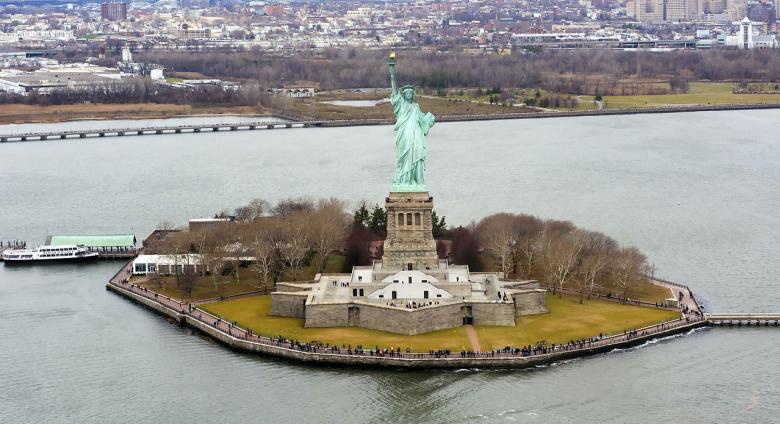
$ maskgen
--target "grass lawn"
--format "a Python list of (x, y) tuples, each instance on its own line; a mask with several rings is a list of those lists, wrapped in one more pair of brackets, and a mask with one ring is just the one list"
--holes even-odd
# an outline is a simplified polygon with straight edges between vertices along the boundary
[[(643, 282), (632, 286), (629, 290), (627, 296), (629, 299), (640, 300), (648, 302), (655, 302), (662, 303), (667, 299), (673, 296), (669, 289), (658, 285), (647, 282)], [(623, 296), (622, 290), (606, 287), (594, 287), (593, 292), (599, 294), (606, 295), (610, 293), (614, 296)]]
[(378, 346), (380, 348), (400, 347), (404, 349), (408, 347), (415, 351), (427, 351), (431, 349), (448, 348), (454, 350), (470, 349), (470, 344), (462, 327), (439, 331), (413, 336), (407, 336), (356, 327), (304, 328), (304, 319), (268, 316), (272, 305), (270, 295), (245, 298), (208, 304), (203, 306), (206, 311), (230, 321), (237, 321), (240, 327), (250, 328), (257, 334), (274, 337), (279, 336), (304, 341), (317, 341), (334, 345), (362, 345), (367, 348)]
[[(580, 305), (575, 296), (565, 296), (561, 299), (556, 296), (548, 295), (549, 314), (526, 317), (517, 317), (517, 327), (501, 327), (475, 326), (482, 348), (488, 350), (509, 345), (518, 346), (545, 340), (549, 343), (559, 343), (573, 339), (590, 337), (604, 332), (612, 334), (678, 317), (678, 313), (593, 300)], [(255, 296), (246, 298), (214, 303), (202, 306), (208, 311), (229, 321), (237, 321), (239, 326), (252, 329), (258, 334), (268, 336), (282, 336), (303, 341), (317, 341), (334, 345), (355, 345), (410, 348), (418, 352), (447, 348), (454, 351), (469, 350), (471, 346), (462, 327), (439, 331), (413, 336), (406, 336), (355, 327), (303, 328), (304, 319), (268, 316), (271, 305), (270, 296)]]
[(565, 295), (561, 298), (548, 293), (547, 297), (549, 313), (542, 315), (516, 317), (516, 327), (500, 327), (474, 326), (483, 349), (500, 348), (506, 346), (519, 346), (531, 344), (544, 340), (549, 344), (590, 337), (600, 333), (615, 334), (631, 329), (637, 328), (680, 317), (677, 312), (632, 306), (611, 302), (590, 300), (580, 305), (576, 296)]
[[(634, 95), (604, 96), (605, 108), (614, 109), (637, 108), (667, 106), (721, 104), (745, 104), (780, 103), (780, 95), (775, 88), (775, 84), (759, 83), (752, 83), (748, 85), (759, 93), (755, 94), (734, 94), (735, 84), (730, 82), (690, 82), (688, 93), (678, 94), (648, 95)], [(593, 96), (580, 95), (576, 97), (580, 100), (577, 105), (577, 110), (594, 110)], [(569, 110), (566, 108), (557, 108), (561, 110)]]
[(742, 94), (720, 93), (689, 93), (685, 94), (652, 95), (642, 96), (605, 96), (606, 108), (611, 109), (653, 107), (667, 105), (696, 105), (719, 104), (750, 104), (773, 103), (780, 103), (780, 94)]
[(220, 278), (219, 289), (219, 293), (215, 288), (212, 280), (210, 276), (202, 277), (197, 281), (190, 297), (184, 295), (176, 286), (175, 277), (163, 277), (164, 284), (161, 288), (155, 284), (150, 283), (144, 278), (139, 278), (135, 277), (130, 281), (148, 289), (175, 299), (187, 301), (194, 301), (215, 298), (221, 296), (228, 296), (260, 289), (257, 284), (256, 279), (248, 276), (244, 269), (242, 269), (240, 282), (236, 283), (228, 276)]

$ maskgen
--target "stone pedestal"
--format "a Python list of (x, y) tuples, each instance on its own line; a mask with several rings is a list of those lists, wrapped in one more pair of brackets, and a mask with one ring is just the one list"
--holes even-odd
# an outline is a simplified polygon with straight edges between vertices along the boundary
[(384, 254), (382, 260), (382, 269), (406, 269), (421, 270), (438, 268), (438, 259), (435, 241), (432, 234), (432, 221), (433, 199), (425, 192), (391, 192), (386, 200), (387, 220), (387, 237), (384, 244)]

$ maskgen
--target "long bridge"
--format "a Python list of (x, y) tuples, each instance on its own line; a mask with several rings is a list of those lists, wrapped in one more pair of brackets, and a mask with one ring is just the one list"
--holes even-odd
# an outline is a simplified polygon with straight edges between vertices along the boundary
[(232, 123), (188, 124), (174, 126), (168, 125), (139, 127), (119, 128), (87, 129), (70, 129), (13, 133), (0, 134), (0, 142), (38, 140), (80, 138), (97, 137), (141, 135), (191, 133), (248, 130), (307, 127), (320, 124), (316, 121), (296, 122), (277, 122), (260, 121), (256, 122)]

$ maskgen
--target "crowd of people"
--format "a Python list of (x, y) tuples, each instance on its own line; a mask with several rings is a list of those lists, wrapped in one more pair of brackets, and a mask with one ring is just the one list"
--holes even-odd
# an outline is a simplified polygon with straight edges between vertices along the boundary
[(13, 249), (25, 249), (26, 247), (26, 243), (25, 241), (15, 240), (10, 240), (8, 241), (0, 241), (0, 249), (4, 247), (6, 248)]

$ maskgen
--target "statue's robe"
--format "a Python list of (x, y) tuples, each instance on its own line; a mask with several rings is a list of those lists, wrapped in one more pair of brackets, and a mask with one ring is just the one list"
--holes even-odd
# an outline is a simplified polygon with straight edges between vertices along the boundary
[(399, 90), (391, 94), (391, 102), (396, 120), (394, 128), (394, 139), (396, 147), (396, 172), (393, 185), (425, 185), (424, 172), (424, 163), (427, 156), (424, 138), (435, 121), (434, 117), (431, 113), (424, 114), (416, 102), (406, 100)]

